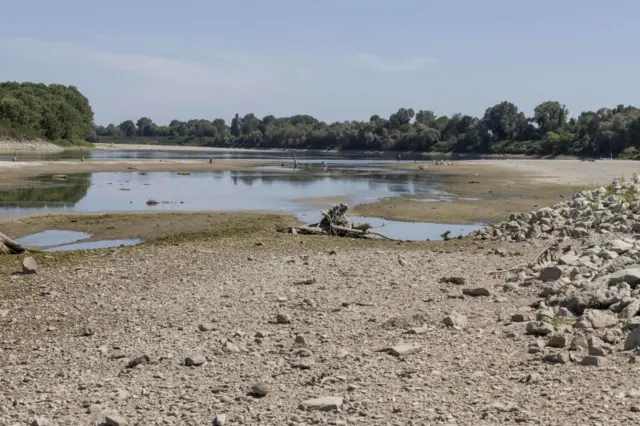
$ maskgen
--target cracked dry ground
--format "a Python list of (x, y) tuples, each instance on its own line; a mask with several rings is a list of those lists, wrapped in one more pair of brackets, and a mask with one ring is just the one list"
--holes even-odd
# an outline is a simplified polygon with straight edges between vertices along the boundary
[[(525, 349), (532, 340), (521, 325), (501, 321), (536, 300), (537, 288), (523, 288), (504, 294), (502, 281), (485, 272), (515, 265), (534, 256), (540, 247), (522, 244), (503, 245), (509, 252), (519, 251), (522, 256), (497, 256), (493, 244), (469, 241), (423, 244), (397, 244), (265, 233), (252, 236), (182, 242), (178, 245), (150, 246), (94, 252), (61, 259), (53, 255), (39, 255), (40, 273), (28, 276), (12, 276), (13, 268), (2, 265), (0, 291), (0, 425), (11, 425), (44, 424), (61, 425), (97, 425), (104, 421), (106, 413), (116, 413), (130, 425), (210, 425), (216, 415), (228, 425), (345, 424), (406, 425), (452, 424), (465, 425), (503, 424), (622, 425), (639, 424), (640, 414), (633, 412), (640, 385), (640, 366), (628, 364), (626, 357), (613, 356), (607, 368), (546, 364)], [(323, 411), (299, 408), (303, 400), (328, 396), (344, 398), (339, 410)], [(421, 347), (421, 351), (398, 357), (378, 350), (402, 343)], [(466, 329), (447, 328), (441, 320), (453, 310), (467, 317)], [(461, 296), (461, 287), (487, 287), (492, 295), (479, 297)], [(269, 394), (259, 399), (250, 391), (257, 382), (269, 383)], [(465, 277), (466, 285), (439, 282), (444, 275)], [(196, 367), (183, 366), (185, 358), (205, 357), (206, 364)], [(125, 368), (132, 359), (147, 355), (135, 368)], [(277, 314), (290, 319), (290, 323), (276, 323)], [(420, 334), (406, 333), (411, 327), (423, 327)], [(534, 382), (521, 380), (534, 372)]]

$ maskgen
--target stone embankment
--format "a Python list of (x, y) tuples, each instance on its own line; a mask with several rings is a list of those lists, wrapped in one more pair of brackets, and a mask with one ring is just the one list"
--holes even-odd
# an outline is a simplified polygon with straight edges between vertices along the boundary
[(472, 237), (485, 240), (518, 241), (547, 240), (550, 244), (530, 264), (508, 270), (504, 290), (514, 291), (523, 286), (538, 288), (541, 299), (528, 309), (523, 309), (509, 318), (507, 322), (522, 322), (526, 333), (532, 337), (528, 349), (529, 353), (539, 353), (543, 361), (558, 364), (576, 362), (586, 366), (606, 367), (612, 354), (620, 353), (632, 363), (640, 363), (640, 242), (640, 177), (636, 174), (628, 181), (616, 180), (608, 187), (601, 187), (592, 191), (582, 191), (564, 202), (526, 214), (513, 214), (509, 221), (477, 231)]
[(64, 149), (50, 142), (39, 140), (13, 140), (0, 138), (0, 152), (8, 152), (12, 153), (29, 152), (52, 153), (59, 152)]

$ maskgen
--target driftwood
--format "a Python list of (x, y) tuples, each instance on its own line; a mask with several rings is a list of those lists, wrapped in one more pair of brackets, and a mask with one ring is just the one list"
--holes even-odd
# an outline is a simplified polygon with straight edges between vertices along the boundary
[(21, 245), (4, 234), (0, 232), (0, 254), (19, 254), (24, 253), (27, 249)]
[(312, 235), (324, 235), (345, 237), (352, 238), (377, 239), (381, 239), (397, 241), (380, 233), (371, 231), (372, 225), (365, 223), (349, 222), (346, 213), (349, 207), (345, 204), (340, 204), (322, 212), (322, 218), (320, 222), (314, 224), (310, 224), (294, 227), (279, 228), (279, 232), (287, 232), (295, 234)]

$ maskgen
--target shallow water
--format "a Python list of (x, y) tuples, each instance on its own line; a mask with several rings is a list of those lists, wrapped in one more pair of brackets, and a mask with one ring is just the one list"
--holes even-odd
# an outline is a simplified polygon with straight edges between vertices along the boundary
[[(395, 221), (372, 217), (353, 216), (349, 215), (349, 220), (353, 222), (367, 223), (373, 226), (372, 231), (378, 232), (392, 238), (400, 240), (409, 241), (442, 240), (441, 235), (447, 231), (451, 231), (448, 238), (455, 238), (459, 236), (464, 236), (484, 226), (482, 223), (474, 224), (448, 224), (417, 222), (399, 221)], [(321, 219), (321, 214), (316, 211), (308, 211), (295, 215), (299, 220), (305, 223), (318, 223)]]
[(45, 230), (45, 231), (23, 237), (16, 240), (19, 243), (25, 246), (38, 247), (43, 247), (54, 246), (72, 243), (81, 240), (90, 238), (93, 235), (81, 232), (64, 230)]
[[(167, 210), (172, 211), (238, 211), (255, 210), (297, 212), (309, 207), (304, 200), (310, 198), (340, 198), (351, 204), (372, 202), (381, 198), (407, 194), (438, 194), (437, 181), (426, 175), (401, 174), (333, 175), (314, 175), (302, 173), (277, 174), (258, 172), (232, 172), (196, 172), (185, 175), (168, 172), (141, 173), (137, 172), (104, 172), (78, 176), (70, 175), (69, 182), (63, 183), (53, 181), (47, 177), (42, 178), (49, 184), (44, 188), (19, 189), (0, 193), (0, 216), (14, 216), (46, 212), (119, 212)], [(158, 204), (149, 205), (150, 199)]]
[[(268, 166), (269, 172), (260, 171), (196, 172), (181, 174), (170, 172), (106, 172), (70, 175), (67, 181), (59, 181), (51, 176), (40, 176), (36, 188), (20, 188), (0, 193), (0, 217), (12, 217), (46, 212), (119, 212), (170, 211), (200, 212), (205, 211), (242, 211), (253, 210), (287, 212), (302, 217), (319, 213), (318, 203), (329, 206), (341, 201), (351, 205), (374, 202), (380, 199), (409, 194), (425, 200), (450, 200), (451, 195), (439, 189), (438, 177), (429, 174), (385, 169), (380, 165), (395, 163), (394, 154), (307, 152), (295, 153), (299, 162), (309, 163), (314, 173), (291, 169), (292, 153), (281, 151), (264, 152), (146, 151), (114, 151), (68, 151), (52, 155), (20, 155), (18, 160), (78, 158), (82, 156), (98, 159), (131, 158), (180, 159), (281, 159), (284, 165)], [(384, 221), (385, 233), (394, 238), (409, 240), (435, 239), (447, 229), (463, 235), (476, 228), (470, 226)], [(426, 159), (418, 154), (413, 156), (405, 156), (405, 160)], [(379, 226), (379, 219), (366, 218), (367, 222)], [(329, 172), (322, 172), (323, 162), (329, 165)]]
[[(118, 150), (116, 144), (113, 150), (69, 150), (58, 153), (17, 153), (17, 161), (79, 159), (83, 157), (87, 159), (215, 159), (280, 159), (284, 161), (292, 161), (293, 157), (292, 152), (286, 151), (162, 151), (136, 150)], [(301, 151), (295, 153), (297, 159), (307, 162), (351, 162), (355, 161), (380, 162), (396, 162), (396, 153), (391, 152), (377, 153), (354, 151), (333, 152), (329, 151)], [(417, 153), (403, 154), (403, 161), (429, 161), (444, 158), (439, 154), (425, 155)], [(0, 161), (11, 161), (14, 153), (0, 152)]]

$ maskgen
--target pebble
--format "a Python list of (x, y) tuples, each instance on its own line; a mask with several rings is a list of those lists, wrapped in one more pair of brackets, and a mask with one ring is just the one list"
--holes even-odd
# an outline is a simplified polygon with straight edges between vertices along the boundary
[(479, 287), (477, 288), (463, 288), (462, 291), (463, 294), (466, 295), (473, 297), (486, 297), (491, 296), (491, 294), (490, 290), (484, 287)]
[(23, 259), (22, 264), (22, 273), (25, 274), (36, 274), (38, 271), (38, 267), (39, 267), (37, 262), (33, 257), (29, 256)]
[(291, 323), (291, 319), (287, 314), (279, 313), (276, 317), (276, 322), (279, 324), (289, 324)]
[(105, 421), (106, 425), (111, 426), (125, 426), (128, 424), (126, 419), (118, 414), (116, 413), (113, 413), (105, 415)]
[(403, 356), (420, 352), (422, 347), (418, 346), (414, 346), (409, 344), (400, 344), (390, 348), (390, 353), (395, 356)]
[(588, 366), (603, 367), (607, 365), (607, 361), (606, 358), (599, 356), (590, 356), (590, 355), (584, 357), (581, 362), (581, 365), (586, 366)]
[(454, 312), (444, 318), (443, 322), (445, 326), (454, 328), (459, 329), (464, 329), (467, 325), (467, 319), (464, 315)]
[(206, 359), (205, 357), (200, 355), (199, 355), (194, 356), (185, 358), (184, 362), (185, 366), (200, 366), (206, 363)]
[(343, 397), (331, 396), (322, 397), (310, 399), (304, 401), (300, 404), (300, 408), (305, 409), (311, 410), (326, 411), (336, 411), (340, 409), (344, 401)]
[(225, 426), (225, 425), (227, 422), (227, 416), (224, 414), (219, 414), (217, 415), (216, 415), (213, 421), (213, 426)]
[(198, 327), (199, 331), (204, 332), (212, 331), (215, 330), (215, 327), (213, 323), (202, 323), (198, 325)]
[(252, 392), (256, 395), (260, 397), (263, 397), (267, 395), (270, 391), (270, 386), (268, 383), (264, 382), (258, 382), (251, 387)]

